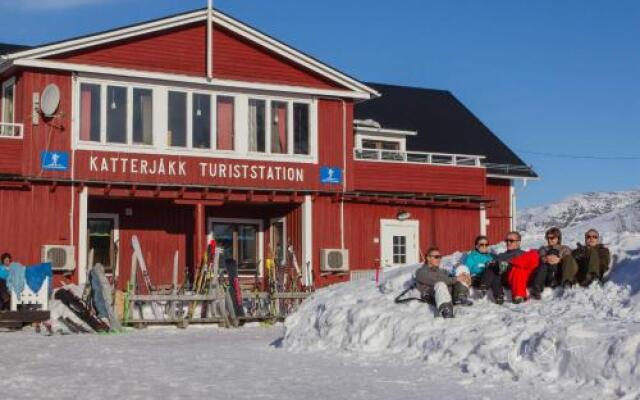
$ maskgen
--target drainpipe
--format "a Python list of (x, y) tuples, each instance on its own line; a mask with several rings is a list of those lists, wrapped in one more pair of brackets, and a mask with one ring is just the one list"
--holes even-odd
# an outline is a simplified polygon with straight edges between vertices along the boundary
[(207, 46), (207, 80), (213, 80), (212, 67), (212, 58), (213, 54), (212, 39), (213, 28), (212, 23), (212, 4), (213, 0), (208, 0), (207, 15), (207, 42), (206, 40)]
[[(344, 99), (341, 99), (342, 104), (343, 124), (342, 128), (343, 150), (343, 174), (342, 190), (343, 196), (346, 191), (347, 167), (346, 129), (346, 103)], [(340, 204), (340, 213), (341, 245), (341, 249), (345, 249), (344, 219), (344, 199), (342, 196)]]

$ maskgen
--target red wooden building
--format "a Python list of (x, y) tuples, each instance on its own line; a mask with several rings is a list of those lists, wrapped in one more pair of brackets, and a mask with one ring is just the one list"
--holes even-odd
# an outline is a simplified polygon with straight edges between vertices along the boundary
[[(316, 287), (349, 278), (334, 257), (345, 256), (344, 265), (353, 273), (380, 265), (396, 265), (417, 262), (425, 245), (437, 244), (446, 252), (468, 248), (477, 234), (487, 231), (496, 242), (512, 227), (515, 215), (513, 179), (535, 178), (535, 174), (449, 93), (363, 83), (219, 11), (199, 10), (118, 29), (31, 48), (0, 45), (0, 83), (2, 90), (0, 113), (0, 251), (7, 251), (24, 264), (39, 262), (52, 247), (68, 255), (58, 271), (81, 283), (85, 279), (88, 253), (93, 248), (95, 259), (126, 276), (130, 267), (132, 234), (139, 236), (154, 284), (170, 283), (173, 254), (178, 249), (182, 267), (191, 268), (199, 262), (208, 237), (214, 236), (225, 250), (225, 256), (238, 261), (245, 276), (263, 275), (266, 256), (285, 257), (285, 243), (292, 243), (300, 261), (311, 266)], [(421, 121), (397, 110), (403, 104), (412, 104), (412, 112), (433, 116)], [(422, 97), (431, 99), (426, 111), (416, 107)], [(461, 114), (469, 126), (455, 126)]]

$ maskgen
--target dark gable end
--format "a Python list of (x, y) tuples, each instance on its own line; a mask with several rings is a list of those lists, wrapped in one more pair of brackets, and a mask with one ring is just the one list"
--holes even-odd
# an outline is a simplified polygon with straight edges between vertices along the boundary
[(0, 55), (3, 55), (12, 53), (20, 51), (27, 50), (31, 48), (31, 46), (20, 45), (4, 43), (0, 43)]
[(381, 97), (359, 103), (355, 107), (354, 118), (360, 120), (372, 119), (380, 123), (383, 128), (417, 131), (419, 135), (407, 137), (407, 151), (437, 152), (486, 156), (485, 162), (492, 164), (505, 164), (519, 168), (509, 170), (488, 168), (488, 172), (497, 175), (507, 175), (517, 177), (537, 177), (534, 171), (526, 169), (527, 165), (449, 91), (364, 82), (381, 93)]

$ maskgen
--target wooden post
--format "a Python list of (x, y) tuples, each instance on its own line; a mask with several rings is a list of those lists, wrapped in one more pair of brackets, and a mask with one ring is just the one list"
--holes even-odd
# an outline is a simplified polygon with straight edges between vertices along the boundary
[(203, 255), (205, 247), (204, 246), (206, 238), (205, 206), (203, 202), (199, 202), (195, 204), (195, 246), (196, 254), (194, 258), (194, 263), (198, 266)]
[[(179, 253), (177, 249), (174, 255), (173, 271), (172, 280), (172, 293), (174, 296), (178, 294), (178, 275)], [(171, 307), (169, 315), (171, 320), (173, 321), (175, 320), (176, 302), (172, 300)]]

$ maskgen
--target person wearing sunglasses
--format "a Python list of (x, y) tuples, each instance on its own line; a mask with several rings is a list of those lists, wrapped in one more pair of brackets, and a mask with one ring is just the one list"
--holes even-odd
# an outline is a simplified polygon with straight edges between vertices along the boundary
[(473, 305), (468, 299), (469, 289), (462, 283), (461, 278), (449, 276), (448, 271), (440, 268), (442, 256), (438, 247), (432, 247), (427, 250), (426, 262), (416, 270), (415, 279), (416, 283), (416, 287), (419, 291), (422, 299), (428, 303), (436, 306), (437, 316), (441, 316), (444, 318), (453, 318), (454, 314), (453, 310), (454, 298), (456, 304), (467, 305)]
[(589, 229), (585, 234), (585, 245), (577, 244), (577, 248), (572, 252), (577, 264), (574, 271), (568, 271), (567, 278), (569, 282), (578, 282), (585, 287), (598, 280), (602, 281), (606, 273), (609, 269), (611, 258), (609, 249), (600, 242), (600, 236), (598, 231), (594, 229)]
[(474, 244), (474, 249), (465, 254), (462, 258), (459, 265), (455, 270), (455, 274), (457, 275), (466, 271), (470, 275), (471, 279), (470, 285), (474, 287), (479, 287), (481, 279), (487, 264), (491, 263), (494, 259), (494, 255), (489, 250), (489, 241), (487, 236), (483, 235), (480, 235), (476, 237)]
[(540, 266), (535, 270), (532, 286), (530, 292), (532, 298), (539, 300), (543, 291), (545, 286), (555, 287), (562, 283), (568, 287), (569, 278), (577, 269), (576, 262), (571, 253), (571, 249), (567, 246), (562, 244), (562, 234), (559, 228), (553, 227), (546, 231), (545, 236), (548, 245), (543, 246), (538, 250), (540, 258)]
[(495, 260), (487, 266), (483, 275), (480, 288), (483, 295), (490, 289), (492, 291), (496, 304), (504, 304), (504, 286), (509, 286), (511, 289), (513, 303), (518, 304), (526, 300), (527, 296), (527, 284), (530, 276), (537, 267), (539, 263), (539, 257), (537, 251), (525, 251), (520, 248), (521, 242), (521, 235), (516, 231), (511, 231), (506, 235), (505, 242), (507, 248), (505, 252), (496, 255)]

